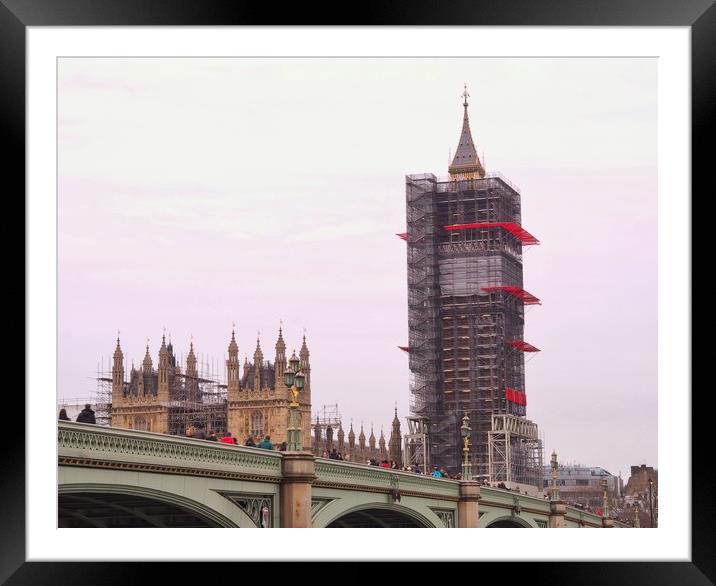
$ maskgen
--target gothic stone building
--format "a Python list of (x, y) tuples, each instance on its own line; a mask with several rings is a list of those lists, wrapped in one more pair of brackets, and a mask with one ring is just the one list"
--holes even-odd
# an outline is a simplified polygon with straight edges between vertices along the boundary
[[(228, 430), (242, 445), (249, 434), (257, 440), (268, 434), (276, 446), (287, 440), (290, 393), (284, 382), (284, 372), (287, 366), (286, 346), (279, 328), (274, 362), (265, 361), (258, 339), (252, 362), (245, 360), (241, 375), (235, 331), (231, 336), (226, 363), (227, 379), (225, 383), (202, 376), (197, 367), (197, 360), (192, 341), (186, 361), (186, 370), (182, 372), (171, 343), (167, 344), (163, 335), (158, 358), (158, 367), (154, 369), (148, 346), (141, 367), (136, 369), (132, 366), (125, 381), (124, 358), (119, 339), (113, 356), (112, 381), (112, 426), (184, 436), (189, 427), (202, 425), (207, 432), (213, 430), (220, 436)], [(308, 348), (304, 336), (299, 355), (300, 368), (306, 377), (305, 385), (298, 397), (303, 446), (310, 447), (311, 371)]]

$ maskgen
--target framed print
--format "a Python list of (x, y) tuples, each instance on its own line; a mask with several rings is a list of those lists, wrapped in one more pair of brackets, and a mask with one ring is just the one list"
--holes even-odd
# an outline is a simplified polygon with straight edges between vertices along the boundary
[[(607, 3), (596, 14), (583, 5), (463, 6), (460, 15), (417, 4), (409, 15), (385, 5), (356, 26), (331, 20), (331, 9), (267, 16), (260, 8), (219, 3), (182, 7), (95, 2), (91, 7), (2, 0), (4, 112), (10, 174), (27, 196), (26, 397), (25, 445), (6, 452), (7, 478), (4, 494), (7, 542), (2, 576), (12, 583), (72, 580), (87, 567), (97, 580), (111, 562), (115, 581), (126, 582), (142, 567), (120, 561), (541, 561), (539, 571), (589, 584), (596, 575), (618, 581), (709, 583), (716, 575), (712, 559), (713, 509), (699, 461), (706, 461), (702, 397), (691, 391), (690, 302), (691, 179), (705, 175), (705, 150), (689, 146), (710, 131), (713, 107), (714, 9), (711, 2), (691, 2), (677, 8), (635, 2)], [(310, 528), (345, 528), (338, 541), (317, 548)], [(542, 534), (476, 531), (483, 528), (568, 528)], [(251, 532), (196, 532), (213, 528), (273, 528), (261, 537)], [(438, 545), (417, 528), (467, 529), (442, 532)], [(630, 531), (569, 532), (576, 528), (637, 529)]]

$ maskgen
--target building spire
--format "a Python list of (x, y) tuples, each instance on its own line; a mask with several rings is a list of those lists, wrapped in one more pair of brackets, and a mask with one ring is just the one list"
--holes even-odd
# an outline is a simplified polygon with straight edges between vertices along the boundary
[(485, 176), (485, 171), (477, 153), (471, 133), (468, 112), (468, 100), (469, 94), (467, 90), (466, 83), (462, 94), (464, 111), (463, 124), (457, 148), (452, 162), (449, 166), (449, 173), (451, 178), (460, 180), (482, 178)]

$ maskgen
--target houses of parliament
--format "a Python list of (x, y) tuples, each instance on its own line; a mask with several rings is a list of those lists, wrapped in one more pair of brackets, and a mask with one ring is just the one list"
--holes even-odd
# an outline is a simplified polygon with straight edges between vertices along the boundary
[(189, 428), (202, 427), (207, 433), (213, 431), (220, 437), (228, 431), (241, 445), (250, 436), (258, 440), (268, 434), (276, 447), (288, 440), (290, 392), (284, 382), (284, 373), (290, 360), (297, 361), (305, 377), (304, 387), (298, 396), (302, 445), (318, 456), (328, 455), (334, 448), (349, 460), (364, 462), (370, 459), (391, 459), (398, 463), (402, 462), (400, 425), (396, 408), (388, 443), (382, 431), (377, 442), (373, 429), (367, 439), (362, 425), (357, 439), (351, 423), (347, 439), (340, 421), (334, 430), (330, 423), (311, 420), (311, 374), (310, 353), (304, 335), (298, 356), (294, 353), (287, 359), (283, 330), (279, 328), (273, 363), (265, 358), (258, 338), (252, 361), (246, 357), (242, 366), (239, 359), (239, 347), (233, 329), (228, 346), (225, 382), (206, 375), (199, 366), (193, 340), (190, 344), (183, 371), (171, 342), (163, 334), (156, 368), (153, 363), (148, 343), (141, 367), (125, 370), (124, 356), (118, 336), (112, 359), (111, 384), (111, 426), (176, 435), (186, 435)]

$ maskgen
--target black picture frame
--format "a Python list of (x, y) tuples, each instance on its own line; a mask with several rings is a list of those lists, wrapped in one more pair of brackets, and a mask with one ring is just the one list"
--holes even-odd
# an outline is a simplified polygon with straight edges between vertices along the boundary
[[(402, 3), (371, 0), (352, 5), (340, 3), (282, 3), (279, 10), (271, 3), (211, 0), (180, 2), (169, 0), (0, 0), (0, 116), (3, 141), (7, 148), (4, 159), (6, 200), (23, 201), (17, 194), (25, 192), (25, 78), (26, 26), (204, 25), (323, 25), (480, 26), (678, 26), (691, 28), (692, 72), (692, 186), (704, 185), (713, 165), (707, 141), (712, 135), (716, 95), (716, 8), (713, 0), (556, 0), (508, 0), (499, 1), (457, 0), (443, 3), (418, 0)], [(692, 562), (554, 562), (513, 564), (510, 569), (510, 583), (519, 580), (574, 584), (712, 584), (716, 582), (716, 561), (714, 535), (716, 505), (706, 474), (711, 465), (706, 409), (692, 410)], [(18, 392), (6, 388), (6, 414), (15, 418), (13, 433), (6, 433), (2, 461), (0, 580), (9, 584), (87, 584), (128, 583), (145, 575), (149, 563), (25, 562), (25, 465), (24, 432), (21, 415), (26, 410)], [(199, 563), (172, 565), (177, 578), (187, 582), (206, 573)], [(462, 579), (451, 570), (440, 579)], [(161, 579), (166, 583), (172, 576), (166, 572)], [(237, 579), (249, 577), (245, 569)], [(19, 205), (18, 213), (24, 215), (24, 205)], [(692, 393), (692, 405), (700, 396)], [(692, 389), (673, 389), (686, 394)]]

